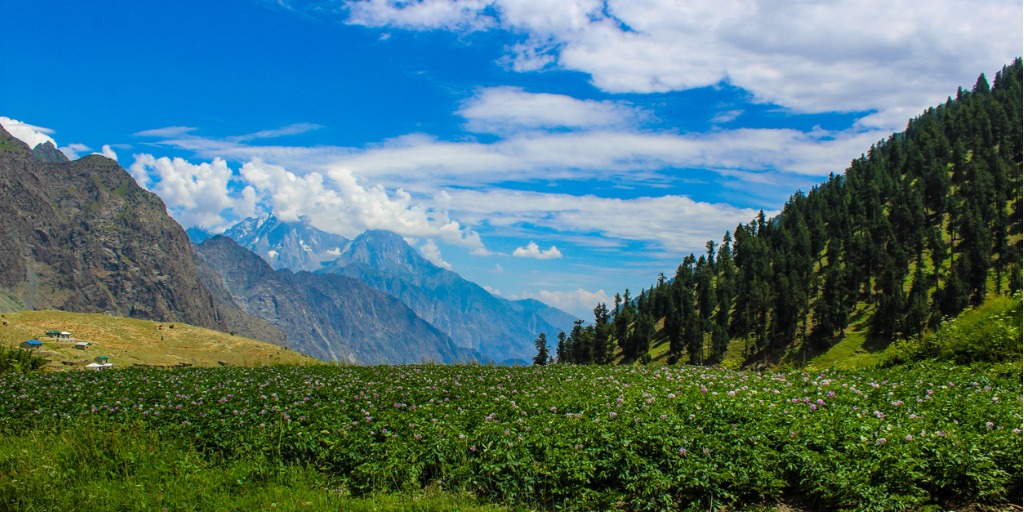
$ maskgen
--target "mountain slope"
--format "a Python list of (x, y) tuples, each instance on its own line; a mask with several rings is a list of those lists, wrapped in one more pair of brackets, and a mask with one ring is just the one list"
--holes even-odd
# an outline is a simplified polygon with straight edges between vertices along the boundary
[(643, 356), (648, 339), (628, 336), (664, 317), (662, 335), (669, 343), (667, 362), (687, 356), (691, 363), (718, 363), (738, 346), (746, 364), (804, 360), (824, 351), (854, 347), (877, 352), (893, 340), (910, 338), (995, 295), (1019, 293), (1024, 286), (1022, 275), (1022, 165), (1024, 158), (1022, 127), (1022, 62), (1020, 58), (1000, 71), (991, 86), (982, 74), (971, 90), (959, 89), (954, 96), (909, 122), (906, 130), (872, 146), (844, 171), (807, 192), (795, 192), (778, 216), (769, 220), (762, 214), (724, 237), (717, 254), (709, 241), (707, 256), (686, 256), (672, 281), (659, 284), (616, 312), (614, 337), (627, 361)]
[[(529, 361), (536, 352), (534, 341), (541, 331), (552, 335), (571, 326), (571, 315), (533, 301), (522, 304), (496, 297), (477, 285), (452, 272), (433, 265), (405, 242), (399, 235), (385, 231), (367, 231), (351, 242), (337, 260), (325, 266), (319, 273), (333, 273), (355, 278), (400, 299), (421, 317), (449, 335), (458, 346), (476, 349), (485, 359), (497, 361)], [(552, 321), (569, 321), (563, 325), (552, 325)]]
[(120, 316), (166, 321), (177, 321), (220, 330), (226, 329), (209, 291), (201, 283), (191, 255), (191, 247), (181, 227), (167, 215), (162, 200), (139, 187), (131, 176), (113, 161), (101, 156), (88, 156), (72, 162), (41, 162), (26, 145), (0, 128), (0, 281), (1, 295), (18, 299), (27, 309), (56, 309), (85, 312), (111, 312)]
[(203, 273), (211, 289), (222, 289), (227, 291), (233, 304), (283, 330), (292, 349), (321, 359), (369, 364), (390, 363), (412, 363), (430, 361), (449, 363), (472, 359), (473, 353), (455, 347), (450, 338), (419, 317), (401, 302), (358, 281), (344, 276), (293, 272), (287, 269), (275, 270), (257, 255), (224, 236), (216, 236), (195, 247), (197, 259), (212, 271)]
[[(218, 366), (223, 364), (243, 366), (270, 364), (316, 364), (317, 360), (282, 347), (261, 342), (241, 336), (210, 330), (178, 322), (174, 323), (125, 318), (108, 315), (45, 310), (6, 313), (3, 319), (5, 324), (0, 331), (0, 347), (15, 347), (26, 340), (36, 338), (44, 342), (35, 352), (49, 359), (51, 367), (67, 369), (81, 368), (99, 355), (109, 356), (109, 361), (117, 367), (129, 367), (135, 365), (168, 367), (184, 365), (201, 366)], [(73, 342), (56, 342), (45, 336), (46, 331), (54, 329), (71, 332), (75, 341), (86, 341), (92, 344), (87, 351), (78, 350)]]
[(349, 242), (347, 238), (322, 231), (310, 225), (307, 219), (303, 219), (298, 222), (285, 222), (272, 216), (264, 218), (247, 218), (232, 227), (222, 234), (233, 239), (240, 245), (253, 251), (276, 269), (286, 268), (296, 271), (302, 270), (313, 271), (320, 269), (323, 263), (337, 258), (342, 248)]

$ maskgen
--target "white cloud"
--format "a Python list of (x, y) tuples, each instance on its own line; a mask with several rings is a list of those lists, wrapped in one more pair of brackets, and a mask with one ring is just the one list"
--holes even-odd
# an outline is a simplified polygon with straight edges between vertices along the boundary
[(481, 90), (472, 98), (464, 103), (457, 113), (467, 119), (467, 128), (471, 131), (503, 134), (512, 133), (526, 129), (556, 129), (560, 128), (589, 129), (628, 126), (644, 114), (631, 107), (617, 102), (605, 101), (581, 100), (565, 95), (541, 93), (529, 93), (518, 87), (493, 87)]
[(249, 134), (240, 136), (232, 137), (226, 140), (234, 142), (240, 142), (261, 139), (273, 138), (285, 136), (303, 134), (323, 127), (322, 125), (310, 123), (296, 123), (278, 129), (264, 130)]
[[(758, 101), (777, 104), (797, 112), (880, 111), (909, 108), (915, 113), (942, 100), (961, 83), (972, 83), (978, 72), (996, 69), (1020, 54), (1022, 6), (1018, 0), (951, 0), (927, 2), (872, 0), (803, 1), (675, 0), (428, 0), (401, 2), (383, 0), (349, 0), (349, 24), (417, 30), (505, 30), (523, 37), (503, 58), (515, 70), (530, 71), (552, 66), (589, 74), (594, 85), (609, 93), (650, 93), (699, 88), (728, 82), (751, 92)], [(899, 129), (907, 117), (898, 116), (899, 125), (885, 125), (886, 130)]]
[(184, 226), (206, 226), (215, 231), (222, 229), (228, 221), (225, 215), (235, 202), (229, 195), (228, 186), (233, 173), (224, 160), (216, 159), (210, 163), (193, 164), (181, 158), (154, 157), (148, 154), (136, 154), (134, 163), (127, 169), (141, 186), (159, 195), (164, 201), (170, 213)]
[(113, 150), (110, 145), (103, 145), (101, 153), (97, 153), (116, 162), (119, 160), (116, 154)]
[(196, 130), (196, 127), (174, 126), (166, 127), (141, 131), (133, 134), (137, 136), (150, 137), (159, 137), (163, 138), (170, 137), (179, 137)]
[(335, 171), (327, 175), (312, 171), (302, 175), (258, 159), (245, 162), (237, 172), (231, 171), (224, 159), (216, 158), (210, 163), (193, 164), (183, 159), (156, 158), (148, 154), (138, 154), (128, 170), (141, 186), (158, 194), (166, 203), (171, 214), (185, 226), (202, 225), (216, 232), (236, 220), (263, 213), (273, 213), (282, 220), (293, 221), (306, 216), (316, 228), (351, 238), (368, 229), (385, 229), (402, 235), (429, 239), (423, 249), (424, 255), (443, 268), (448, 264), (441, 257), (434, 239), (465, 247), (479, 254), (488, 254), (478, 234), (449, 217), (448, 211), (416, 200), (406, 191), (399, 188), (389, 193), (383, 186), (364, 187), (349, 172)]
[(427, 240), (423, 245), (419, 247), (419, 251), (427, 260), (441, 268), (451, 270), (452, 265), (443, 259), (439, 248), (433, 240)]
[(581, 287), (575, 290), (565, 291), (542, 290), (538, 292), (521, 294), (515, 298), (533, 298), (552, 306), (571, 313), (585, 320), (593, 320), (593, 309), (600, 303), (609, 304), (613, 303), (613, 298), (602, 289), (595, 291), (586, 290)]
[(553, 244), (548, 250), (541, 250), (535, 242), (531, 241), (526, 247), (518, 247), (513, 252), (513, 256), (517, 257), (537, 259), (557, 259), (562, 257), (562, 253)]
[(663, 168), (688, 169), (767, 171), (800, 175), (827, 176), (829, 172), (842, 172), (852, 159), (889, 133), (881, 131), (804, 132), (788, 129), (739, 129), (717, 131), (705, 134), (684, 134), (622, 130), (602, 130), (562, 133), (526, 133), (512, 136), (493, 143), (441, 141), (421, 135), (407, 137), (361, 151), (335, 157), (336, 166), (354, 174), (427, 194), (443, 186), (471, 187), (511, 181), (553, 180), (562, 179), (583, 180), (595, 178), (633, 183), (664, 179)]
[[(481, 191), (451, 190), (452, 212), (470, 224), (485, 219), (494, 227), (526, 226), (557, 231), (564, 237), (574, 233), (588, 235), (574, 239), (575, 244), (605, 247), (609, 239), (641, 241), (678, 254), (693, 251), (702, 251), (706, 240), (719, 240), (726, 230), (732, 231), (738, 223), (747, 223), (758, 214), (756, 210), (706, 202), (698, 202), (684, 196), (641, 197), (633, 199), (604, 198), (591, 195), (577, 195), (499, 190)], [(536, 243), (516, 250), (525, 254), (541, 253)]]
[(392, 0), (362, 0), (348, 3), (349, 23), (371, 26), (394, 26), (398, 28), (422, 29), (481, 30), (490, 26), (494, 21), (482, 11), (491, 4), (491, 0), (420, 0), (399, 3)]
[(25, 143), (31, 148), (35, 148), (37, 145), (49, 142), (57, 147), (55, 140), (49, 135), (55, 132), (50, 129), (36, 126), (3, 116), (0, 116), (0, 125), (13, 136)]
[(90, 147), (86, 145), (77, 143), (72, 143), (58, 149), (70, 160), (76, 160), (80, 158), (80, 154), (89, 151), (93, 151)]
[(713, 117), (711, 120), (713, 123), (720, 124), (728, 123), (736, 119), (743, 114), (742, 110), (735, 109), (722, 112)]

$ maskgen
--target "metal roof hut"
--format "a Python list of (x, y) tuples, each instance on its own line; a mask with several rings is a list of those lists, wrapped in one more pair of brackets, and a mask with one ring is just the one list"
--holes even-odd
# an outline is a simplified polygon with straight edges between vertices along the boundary
[(56, 341), (57, 339), (61, 333), (60, 331), (53, 329), (52, 329), (44, 333), (49, 337), (53, 337)]
[(61, 341), (71, 341), (71, 332), (65, 331), (61, 331), (58, 335), (58, 340)]
[(40, 348), (43, 344), (42, 342), (36, 339), (32, 339), (26, 341), (21, 344), (22, 348), (31, 349), (35, 349)]

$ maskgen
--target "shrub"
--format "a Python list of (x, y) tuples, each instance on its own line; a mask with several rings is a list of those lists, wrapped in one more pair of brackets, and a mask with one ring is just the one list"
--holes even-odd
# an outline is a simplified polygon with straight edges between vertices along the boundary
[(32, 352), (16, 348), (12, 348), (0, 347), (0, 374), (7, 373), (28, 373), (40, 370), (46, 365), (47, 361), (44, 357), (38, 355)]
[(929, 359), (966, 364), (981, 362), (992, 363), (1022, 361), (1022, 299), (1019, 294), (1013, 297), (1001, 297), (990, 300), (978, 308), (966, 311), (956, 318), (944, 321), (935, 332), (921, 334), (913, 339), (895, 343), (886, 354), (885, 362), (888, 366)]

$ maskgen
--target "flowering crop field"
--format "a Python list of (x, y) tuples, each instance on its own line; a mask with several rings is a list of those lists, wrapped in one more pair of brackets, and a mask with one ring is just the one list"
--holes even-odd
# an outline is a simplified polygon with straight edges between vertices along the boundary
[(893, 509), (974, 503), (1003, 503), (1020, 498), (1022, 474), (1022, 388), (1019, 374), (1000, 377), (982, 368), (931, 365), (851, 372), (739, 372), (696, 367), (607, 367), (558, 365), (545, 367), (427, 366), (332, 367), (324, 366), (75, 372), (0, 377), (0, 432), (10, 434), (59, 428), (80, 421), (148, 429), (233, 458), (259, 452), (288, 463), (301, 463), (336, 476), (353, 494), (411, 490), (431, 486), (474, 493), (485, 500), (541, 508), (600, 509), (704, 509), (790, 502), (809, 509)]

